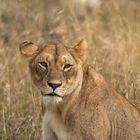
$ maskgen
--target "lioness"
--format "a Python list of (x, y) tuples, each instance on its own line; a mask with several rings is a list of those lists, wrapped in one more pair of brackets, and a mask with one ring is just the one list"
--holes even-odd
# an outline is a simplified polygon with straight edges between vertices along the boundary
[(26, 41), (20, 44), (20, 51), (22, 55), (28, 58), (29, 62), (29, 66), (32, 79), (34, 83), (40, 91), (43, 98), (43, 105), (45, 109), (42, 126), (42, 140), (140, 140), (140, 110), (130, 103), (123, 97), (119, 94), (114, 91), (101, 75), (94, 71), (92, 67), (85, 63), (86, 58), (85, 53), (87, 47), (87, 43), (83, 40), (74, 47), (72, 48), (68, 48), (61, 44), (50, 43), (40, 46), (34, 45), (32, 42)]

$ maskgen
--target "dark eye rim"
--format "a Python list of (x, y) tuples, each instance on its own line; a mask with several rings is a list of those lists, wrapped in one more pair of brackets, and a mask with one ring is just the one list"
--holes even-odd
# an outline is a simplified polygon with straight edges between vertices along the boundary
[(43, 62), (39, 62), (39, 64), (43, 65), (41, 66), (46, 66), (47, 64), (48, 63), (41, 61)]
[(47, 62), (45, 62), (41, 61), (43, 62), (38, 62), (38, 64), (42, 66), (39, 67), (43, 67), (47, 69), (48, 67), (48, 66)]
[(71, 64), (65, 64), (63, 69), (65, 70), (68, 69), (72, 68), (73, 65)]

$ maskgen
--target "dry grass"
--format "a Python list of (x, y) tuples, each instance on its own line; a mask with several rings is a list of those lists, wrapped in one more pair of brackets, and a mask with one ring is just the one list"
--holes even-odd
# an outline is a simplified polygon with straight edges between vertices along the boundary
[(58, 1), (52, 0), (31, 0), (25, 1), (19, 0), (9, 1), (0, 0), (0, 121), (0, 139), (5, 140), (38, 140), (40, 136), (40, 122), (41, 118), (40, 95), (34, 88), (30, 79), (27, 67), (27, 62), (23, 60), (18, 51), (18, 45), (21, 40), (28, 39), (36, 42), (40, 42), (43, 40), (57, 39), (68, 45), (73, 45), (81, 38), (85, 38), (89, 45), (88, 58), (88, 62), (109, 81), (116, 90), (127, 98), (133, 103), (140, 107), (140, 61), (139, 63), (140, 55), (140, 13), (140, 2), (137, 0), (104, 0), (100, 6), (92, 8), (84, 5), (77, 6), (71, 2), (67, 2), (63, 0)]

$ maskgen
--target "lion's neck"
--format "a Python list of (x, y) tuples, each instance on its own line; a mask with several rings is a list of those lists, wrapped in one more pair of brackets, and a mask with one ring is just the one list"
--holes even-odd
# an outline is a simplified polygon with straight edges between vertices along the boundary
[(80, 90), (80, 88), (79, 88), (75, 89), (75, 91), (71, 94), (70, 94), (65, 97), (64, 97), (63, 101), (59, 104), (59, 109), (61, 113), (63, 118), (65, 118), (66, 113), (69, 109), (71, 106), (72, 105), (74, 105), (76, 100), (78, 97)]

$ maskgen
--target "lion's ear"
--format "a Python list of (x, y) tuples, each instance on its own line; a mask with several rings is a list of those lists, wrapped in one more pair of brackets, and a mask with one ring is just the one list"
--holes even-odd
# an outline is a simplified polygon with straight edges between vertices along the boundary
[(88, 46), (86, 41), (85, 40), (81, 40), (76, 46), (71, 49), (72, 51), (73, 49), (72, 53), (73, 51), (75, 55), (82, 60), (84, 60), (85, 62), (86, 56), (86, 50)]
[(28, 58), (30, 58), (34, 56), (38, 51), (38, 46), (34, 45), (32, 42), (25, 40), (27, 41), (23, 41), (20, 45), (19, 47), (20, 49), (20, 53), (24, 56)]

